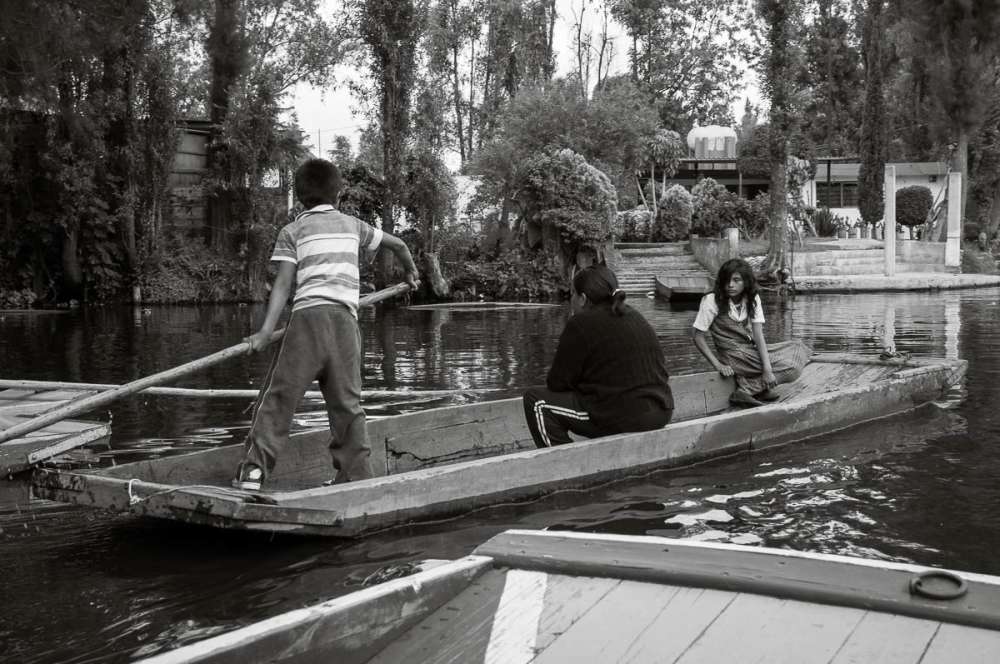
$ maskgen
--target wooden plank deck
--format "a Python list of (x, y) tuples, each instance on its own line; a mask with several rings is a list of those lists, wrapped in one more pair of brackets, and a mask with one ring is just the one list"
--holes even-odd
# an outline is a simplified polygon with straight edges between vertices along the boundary
[[(39, 462), (80, 446), (106, 438), (110, 435), (110, 425), (98, 422), (71, 420), (62, 420), (31, 434), (0, 444), (0, 477), (4, 477), (28, 468)], [(0, 389), (0, 430), (6, 429), (30, 419), (34, 416), (62, 405), (71, 400), (88, 396), (93, 393), (67, 390)]]
[(506, 664), (559, 664), (565, 662), (606, 662), (704, 664), (723, 662), (758, 662), (800, 664), (892, 663), (913, 664), (933, 662), (994, 663), (1000, 658), (1000, 632), (849, 607), (820, 604), (747, 593), (606, 578), (573, 576), (515, 569), (490, 570), (445, 605), (423, 619), (368, 661), (383, 664), (422, 662), (429, 664), (502, 662)]
[[(291, 612), (154, 657), (147, 664), (328, 661), (379, 664), (420, 662), (434, 664), (560, 664), (564, 662), (606, 662), (700, 664), (759, 662), (795, 664), (983, 664), (1000, 661), (1000, 577), (843, 556), (661, 538), (538, 531), (506, 531), (480, 546), (473, 555), (312, 607)], [(948, 599), (919, 596), (906, 580), (943, 577), (966, 582), (965, 592)]]

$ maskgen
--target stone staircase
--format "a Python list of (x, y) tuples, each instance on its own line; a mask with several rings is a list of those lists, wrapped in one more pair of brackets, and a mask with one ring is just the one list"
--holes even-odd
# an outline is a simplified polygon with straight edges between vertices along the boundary
[(711, 276), (697, 261), (689, 250), (686, 241), (675, 243), (616, 243), (614, 260), (611, 266), (615, 271), (619, 281), (619, 286), (630, 295), (645, 294), (654, 290), (654, 276), (668, 274), (679, 276)]
[[(860, 249), (799, 253), (792, 255), (792, 274), (799, 277), (812, 276), (881, 275), (884, 271), (884, 255), (882, 250)], [(905, 261), (896, 256), (896, 273), (922, 272), (927, 273), (956, 273), (959, 269), (947, 267), (940, 263)]]

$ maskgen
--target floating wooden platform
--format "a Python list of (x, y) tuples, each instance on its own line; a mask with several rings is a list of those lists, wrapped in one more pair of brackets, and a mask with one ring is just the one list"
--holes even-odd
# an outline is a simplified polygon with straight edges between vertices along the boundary
[(472, 555), (316, 605), (294, 611), (145, 660), (149, 664), (249, 662), (493, 663), (513, 664), (579, 662), (605, 662), (701, 664), (756, 662), (799, 664), (893, 663), (898, 664), (992, 664), (1000, 659), (1000, 577), (841, 556), (663, 538), (514, 530), (499, 534), (476, 549)]
[(321, 486), (332, 474), (326, 430), (296, 434), (261, 494), (229, 489), (229, 481), (244, 451), (237, 445), (95, 470), (39, 469), (33, 477), (34, 492), (41, 497), (148, 516), (220, 527), (335, 536), (354, 536), (369, 530), (458, 513), (500, 502), (537, 497), (559, 489), (580, 487), (672, 466), (806, 440), (817, 435), (909, 409), (938, 398), (965, 375), (965, 360), (925, 359), (890, 362), (850, 355), (814, 356), (797, 382), (779, 387), (780, 401), (754, 409), (733, 411), (727, 402), (734, 383), (715, 372), (671, 377), (675, 403), (674, 421), (661, 430), (612, 436), (546, 449), (535, 449), (526, 425), (520, 398), (440, 408), (370, 421), (368, 430), (376, 478), (333, 486)]
[[(0, 478), (26, 469), (40, 462), (77, 447), (107, 438), (110, 434), (110, 426), (104, 423), (72, 420), (63, 420), (33, 433), (0, 444)], [(92, 392), (44, 389), (0, 389), (0, 431), (20, 424), (38, 414), (58, 407), (73, 399), (89, 396)]]
[(700, 299), (703, 295), (712, 291), (714, 287), (714, 280), (707, 276), (676, 276), (663, 275), (655, 277), (655, 296), (668, 300), (693, 299)]

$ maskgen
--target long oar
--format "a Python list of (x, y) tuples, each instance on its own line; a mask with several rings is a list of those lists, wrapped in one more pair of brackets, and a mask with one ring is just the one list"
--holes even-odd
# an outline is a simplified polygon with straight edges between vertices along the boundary
[[(148, 387), (163, 384), (234, 357), (245, 355), (250, 351), (250, 343), (246, 341), (204, 357), (165, 371), (154, 374), (90, 396), (74, 400), (64, 405), (41, 414), (23, 423), (0, 431), (0, 443), (15, 439), (43, 428), (61, 420), (104, 406), (120, 398), (139, 392)], [(406, 293), (411, 287), (403, 282), (360, 298), (359, 306), (367, 306)], [(285, 328), (273, 332), (271, 339), (272, 343), (282, 338)]]

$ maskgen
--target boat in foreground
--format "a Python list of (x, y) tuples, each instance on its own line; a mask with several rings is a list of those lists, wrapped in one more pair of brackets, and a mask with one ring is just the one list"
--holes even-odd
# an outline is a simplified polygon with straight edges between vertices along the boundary
[(468, 556), (312, 606), (290, 612), (147, 659), (147, 664), (246, 662), (442, 662), (525, 664), (529, 662), (673, 662), (680, 664), (731, 662), (953, 664), (1000, 662), (1000, 577), (844, 556), (656, 537), (513, 530), (497, 534)]
[(654, 278), (655, 296), (668, 300), (697, 300), (714, 289), (714, 280), (707, 276), (682, 276), (660, 275)]
[(732, 410), (727, 402), (734, 383), (715, 372), (671, 377), (675, 406), (674, 421), (660, 430), (611, 436), (545, 449), (535, 449), (525, 422), (520, 398), (447, 407), (370, 421), (368, 432), (376, 478), (323, 487), (332, 474), (327, 430), (297, 433), (262, 492), (252, 493), (228, 488), (230, 477), (243, 452), (241, 444), (98, 469), (38, 469), (33, 476), (33, 492), (38, 497), (147, 516), (218, 527), (345, 537), (414, 521), (438, 518), (501, 502), (533, 498), (561, 489), (580, 487), (664, 468), (791, 443), (870, 420), (898, 413), (939, 398), (965, 375), (966, 361), (929, 358), (887, 361), (857, 355), (815, 355), (797, 382), (777, 388), (782, 397), (777, 402), (749, 410)]
[[(110, 435), (110, 427), (107, 423), (63, 419), (34, 432), (8, 440), (0, 442), (0, 478), (25, 470), (39, 463), (81, 446), (106, 440)], [(49, 412), (74, 400), (89, 396), (92, 392), (69, 391), (56, 389), (0, 389), (0, 432), (14, 428), (41, 413)]]

